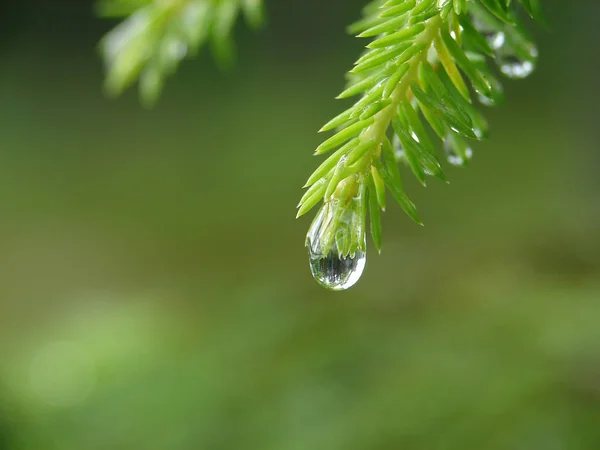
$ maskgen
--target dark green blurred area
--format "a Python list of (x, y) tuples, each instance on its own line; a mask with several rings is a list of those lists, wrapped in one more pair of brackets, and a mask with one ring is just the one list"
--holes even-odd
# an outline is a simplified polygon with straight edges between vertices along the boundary
[(599, 3), (546, 0), (552, 30), (536, 30), (542, 57), (538, 71), (527, 81), (506, 83), (507, 105), (487, 113), (493, 130), (490, 140), (477, 144), (470, 169), (448, 169), (449, 186), (431, 181), (427, 189), (420, 188), (406, 171), (407, 187), (427, 226), (418, 228), (394, 206), (384, 217), (384, 253), (371, 252), (363, 280), (346, 294), (324, 292), (311, 278), (303, 240), (310, 219), (294, 220), (300, 188), (319, 160), (310, 156), (321, 138), (314, 132), (343, 106), (333, 99), (361, 43), (344, 35), (344, 26), (359, 14), (360, 0), (269, 1), (270, 27), (258, 35), (238, 26), (239, 63), (233, 73), (219, 74), (208, 55), (184, 64), (154, 111), (142, 110), (133, 91), (115, 102), (102, 96), (102, 71), (94, 44), (111, 25), (93, 18), (90, 3), (40, 0), (0, 6), (0, 450), (93, 450), (98, 449), (417, 450), (592, 450), (600, 448), (600, 237), (597, 59)]

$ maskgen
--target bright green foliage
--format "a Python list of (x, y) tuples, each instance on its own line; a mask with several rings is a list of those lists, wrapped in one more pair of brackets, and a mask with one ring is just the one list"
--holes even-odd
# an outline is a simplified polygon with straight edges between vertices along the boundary
[[(386, 208), (386, 187), (413, 221), (421, 223), (415, 207), (406, 195), (397, 162), (405, 163), (424, 186), (428, 175), (446, 181), (433, 136), (441, 140), (445, 158), (451, 165), (466, 166), (472, 155), (470, 141), (485, 138), (487, 131), (487, 123), (475, 105), (474, 99), (485, 105), (497, 105), (503, 102), (503, 91), (490, 62), (494, 59), (500, 72), (511, 78), (523, 78), (534, 70), (538, 52), (526, 33), (520, 19), (525, 14), (541, 20), (540, 0), (374, 0), (365, 7), (362, 19), (349, 27), (349, 32), (372, 40), (348, 74), (348, 84), (338, 98), (360, 97), (352, 106), (326, 124), (321, 131), (335, 130), (335, 134), (317, 148), (316, 155), (335, 151), (312, 175), (305, 186), (309, 189), (300, 202), (298, 216), (303, 215), (323, 200), (325, 209), (328, 204), (347, 204), (353, 199), (346, 196), (367, 191), (369, 213), (372, 237), (377, 249), (381, 249), (382, 236), (380, 211)], [(349, 223), (332, 216), (327, 230), (332, 236), (322, 235), (321, 239), (332, 243), (339, 234), (354, 236)], [(345, 258), (364, 246), (364, 236), (358, 236), (343, 252), (338, 248), (339, 257)], [(350, 191), (338, 188), (347, 184), (364, 183)]]
[(110, 95), (119, 95), (139, 78), (140, 97), (148, 107), (155, 103), (163, 87), (166, 78), (174, 72), (183, 58), (194, 55), (209, 40), (214, 55), (221, 66), (227, 67), (232, 63), (234, 52), (230, 34), (241, 11), (251, 26), (257, 29), (263, 22), (262, 0), (101, 0), (96, 7), (100, 17), (128, 17), (104, 37), (101, 43), (101, 49), (107, 69), (106, 90)]

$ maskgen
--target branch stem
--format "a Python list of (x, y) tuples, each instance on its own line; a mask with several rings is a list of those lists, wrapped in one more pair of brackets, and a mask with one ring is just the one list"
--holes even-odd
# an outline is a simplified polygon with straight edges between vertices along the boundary
[[(422, 44), (426, 44), (426, 47), (411, 58), (409, 62), (410, 68), (400, 81), (390, 96), (392, 103), (381, 111), (375, 117), (375, 121), (361, 137), (363, 141), (374, 139), (377, 145), (373, 156), (378, 158), (381, 151), (381, 146), (391, 122), (397, 113), (398, 108), (401, 103), (407, 99), (407, 95), (411, 85), (418, 78), (418, 70), (421, 63), (427, 59), (428, 52), (435, 39), (438, 34), (443, 22), (439, 15), (430, 19), (427, 23), (425, 31), (415, 40), (414, 45)], [(365, 170), (370, 170), (370, 165), (366, 166)]]

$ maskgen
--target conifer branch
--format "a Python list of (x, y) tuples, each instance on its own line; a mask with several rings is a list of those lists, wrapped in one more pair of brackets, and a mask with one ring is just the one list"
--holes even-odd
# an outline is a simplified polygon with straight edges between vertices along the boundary
[(148, 106), (152, 106), (157, 100), (167, 77), (175, 72), (182, 59), (196, 55), (205, 43), (210, 42), (212, 51), (218, 63), (225, 69), (231, 65), (234, 55), (232, 40), (230, 35), (240, 13), (244, 14), (247, 22), (254, 28), (260, 27), (264, 21), (262, 0), (101, 0), (97, 5), (98, 16), (109, 18), (126, 18), (104, 37), (100, 44), (107, 72), (105, 86), (107, 92), (114, 96), (118, 95), (139, 79), (139, 88), (141, 101)]
[(441, 139), (448, 163), (465, 167), (472, 156), (469, 140), (480, 140), (487, 134), (487, 123), (474, 104), (473, 96), (483, 105), (497, 105), (503, 102), (502, 87), (489, 63), (495, 59), (501, 73), (511, 78), (524, 78), (533, 71), (537, 58), (537, 49), (528, 36), (520, 20), (520, 12), (524, 11), (533, 18), (543, 20), (538, 0), (376, 0), (364, 7), (363, 18), (349, 28), (350, 32), (371, 41), (348, 75), (348, 86), (337, 98), (361, 97), (351, 107), (327, 123), (320, 131), (336, 130), (335, 134), (320, 145), (315, 152), (318, 156), (336, 150), (311, 176), (305, 186), (307, 190), (299, 204), (298, 217), (304, 215), (319, 203), (323, 204), (307, 235), (312, 270), (316, 280), (330, 289), (345, 289), (355, 283), (363, 270), (366, 247), (366, 215), (370, 216), (371, 233), (376, 249), (381, 250), (381, 211), (385, 210), (387, 189), (414, 221), (421, 224), (417, 210), (404, 191), (398, 163), (405, 163), (424, 186), (428, 175), (446, 180), (431, 134)]

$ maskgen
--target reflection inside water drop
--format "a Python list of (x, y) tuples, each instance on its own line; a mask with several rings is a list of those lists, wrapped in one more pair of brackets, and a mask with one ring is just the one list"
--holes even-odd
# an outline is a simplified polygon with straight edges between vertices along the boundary
[(490, 46), (493, 50), (497, 50), (501, 48), (505, 45), (506, 39), (505, 33), (501, 31), (495, 31), (497, 32), (486, 33), (486, 37)]
[(513, 56), (506, 58), (499, 58), (500, 68), (503, 74), (504, 74), (510, 78), (516, 79), (520, 79), (528, 77), (534, 70), (535, 66), (533, 62), (525, 60), (521, 60)]
[(332, 249), (327, 255), (314, 254), (309, 246), (309, 255), (311, 272), (316, 281), (325, 288), (335, 291), (339, 291), (348, 289), (357, 283), (363, 273), (366, 263), (366, 255), (364, 252), (357, 250), (353, 258), (349, 255), (344, 258), (339, 255), (336, 248)]

